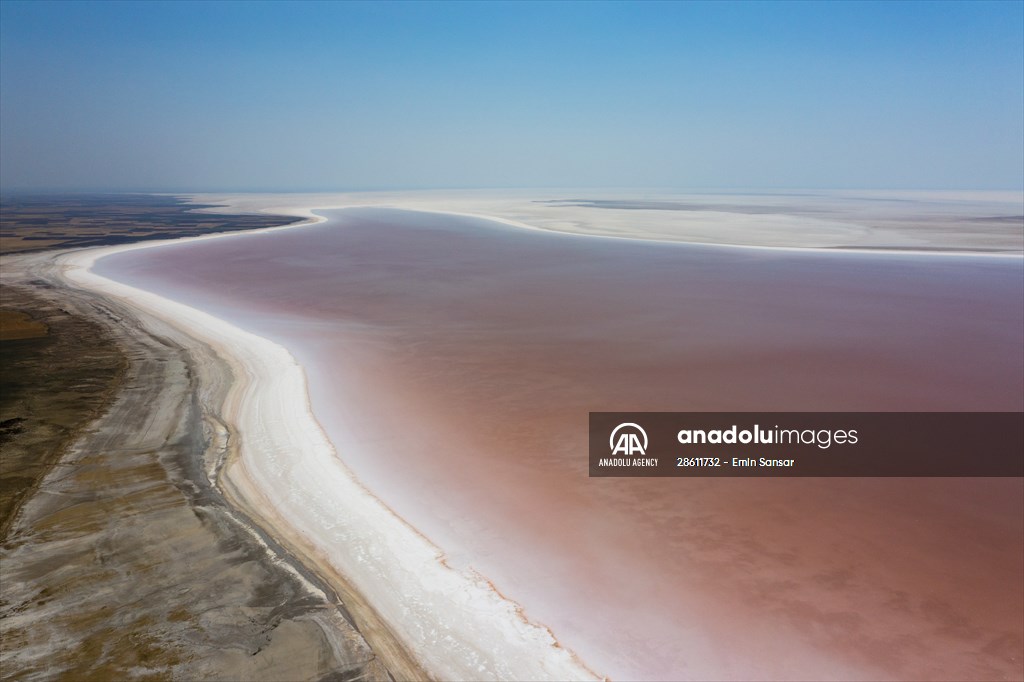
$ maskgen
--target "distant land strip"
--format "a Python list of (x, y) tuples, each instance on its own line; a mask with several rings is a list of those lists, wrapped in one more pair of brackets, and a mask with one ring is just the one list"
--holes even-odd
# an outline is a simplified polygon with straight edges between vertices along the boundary
[(218, 208), (217, 204), (197, 204), (174, 195), (121, 194), (41, 195), (7, 196), (0, 199), (0, 253), (30, 252), (50, 249), (79, 248), (120, 244), (149, 240), (190, 237), (219, 232), (246, 230), (285, 225), (297, 222), (302, 218), (261, 214), (225, 214), (202, 212), (198, 209)]

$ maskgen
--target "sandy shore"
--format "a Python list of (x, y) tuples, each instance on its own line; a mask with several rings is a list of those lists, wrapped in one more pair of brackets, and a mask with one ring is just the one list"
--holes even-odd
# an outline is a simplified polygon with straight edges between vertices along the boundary
[(154, 247), (152, 243), (66, 253), (58, 259), (65, 280), (175, 328), (192, 339), (194, 350), (211, 349), (210, 355), (199, 354), (199, 382), (221, 421), (231, 428), (219, 434), (223, 461), (212, 463), (218, 485), (232, 502), (258, 522), (259, 526), (339, 592), (373, 650), (398, 678), (487, 679), (594, 679), (596, 675), (545, 628), (531, 622), (518, 605), (501, 596), (483, 576), (449, 568), (444, 553), (370, 494), (342, 463), (310, 411), (305, 373), (286, 349), (188, 306), (101, 277), (88, 270), (99, 257), (123, 251)]
[[(224, 500), (202, 467), (203, 451), (228, 431), (197, 400), (199, 390), (210, 399), (231, 381), (224, 368), (197, 360), (206, 350), (194, 346), (187, 352), (180, 334), (151, 317), (139, 317), (116, 301), (63, 285), (50, 253), (3, 258), (4, 282), (17, 281), (74, 319), (91, 320), (108, 331), (108, 340), (128, 357), (115, 398), (102, 414), (71, 440), (70, 446), (25, 504), (0, 550), (0, 618), (4, 641), (0, 657), (5, 679), (127, 679), (145, 674), (174, 679), (249, 679), (254, 680), (387, 679), (388, 669), (353, 625), (335, 590), (316, 577)], [(202, 388), (195, 381), (196, 361), (207, 369)]]

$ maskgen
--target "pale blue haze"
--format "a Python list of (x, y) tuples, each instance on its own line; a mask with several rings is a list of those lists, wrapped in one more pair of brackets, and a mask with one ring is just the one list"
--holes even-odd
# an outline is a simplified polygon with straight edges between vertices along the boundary
[(1024, 181), (1024, 2), (858, 3), (373, 3), (30, 3), (0, 2), (0, 181), (4, 190), (330, 190), (407, 187), (934, 188), (1020, 188)]

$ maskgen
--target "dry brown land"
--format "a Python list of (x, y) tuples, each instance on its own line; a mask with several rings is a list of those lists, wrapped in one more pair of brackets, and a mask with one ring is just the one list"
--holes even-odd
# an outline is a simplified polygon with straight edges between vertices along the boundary
[(35, 293), (28, 287), (0, 286), (0, 450), (0, 540), (5, 537), (18, 510), (70, 442), (110, 402), (126, 363), (122, 352), (102, 327), (82, 316), (72, 315), (53, 300)]
[[(171, 339), (148, 332), (125, 311), (89, 294), (63, 288), (36, 272), (32, 292), (20, 287), (17, 296), (48, 328), (46, 347), (25, 349), (32, 361), (18, 369), (26, 379), (50, 378), (24, 390), (33, 418), (54, 420), (74, 402), (79, 383), (117, 392), (97, 399), (101, 414), (62, 442), (70, 443), (14, 518), (0, 548), (0, 677), (6, 680), (221, 679), (274, 680), (325, 680), (388, 679), (390, 674), (363, 639), (336, 595), (231, 507), (209, 481), (202, 456), (210, 443), (212, 417), (201, 410), (189, 354)], [(18, 434), (26, 458), (38, 452), (33, 440), (41, 430), (35, 427)], [(82, 332), (94, 335), (94, 346), (82, 346)], [(88, 348), (108, 347), (110, 355), (94, 354)], [(46, 468), (41, 464), (29, 472), (35, 475)]]
[(259, 214), (228, 215), (197, 211), (201, 209), (214, 209), (217, 205), (189, 203), (176, 197), (163, 195), (74, 195), (70, 196), (34, 196), (6, 198), (0, 201), (0, 253), (35, 251), (53, 248), (69, 248), (126, 243), (147, 240), (196, 236), (208, 233), (262, 228), (296, 222), (299, 218)]
[(41, 247), (116, 243), (285, 224), (296, 219), (270, 216), (189, 215), (191, 206), (165, 196), (104, 203), (94, 198), (67, 203), (4, 205), (0, 249), (24, 254), (3, 256), (0, 302), (0, 680), (222, 679), (339, 681), (393, 677), (365, 641), (336, 594), (225, 501), (204, 470), (215, 416), (203, 413), (190, 354), (170, 338), (153, 334), (125, 311), (91, 294), (65, 288), (48, 267), (49, 254), (28, 255)]
[[(29, 339), (47, 336), (48, 329), (45, 323), (34, 319), (29, 315), (19, 310), (0, 308), (0, 341)], [(4, 301), (5, 296), (0, 296), (0, 302)]]

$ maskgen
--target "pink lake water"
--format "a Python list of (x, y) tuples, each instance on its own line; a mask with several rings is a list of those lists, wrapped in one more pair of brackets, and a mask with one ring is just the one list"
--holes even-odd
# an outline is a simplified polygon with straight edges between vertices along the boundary
[(1024, 410), (1024, 259), (767, 250), (591, 238), (521, 229), (481, 219), (386, 209), (327, 210), (322, 225), (124, 252), (98, 261), (97, 273), (194, 306), (287, 347), (307, 370), (313, 410), (341, 457), (371, 491), (448, 553), (452, 565), (481, 572), (597, 672), (615, 679), (1014, 679), (1024, 676), (1024, 484), (1019, 479), (590, 479), (587, 474), (587, 418), (590, 411), (1013, 411)]

